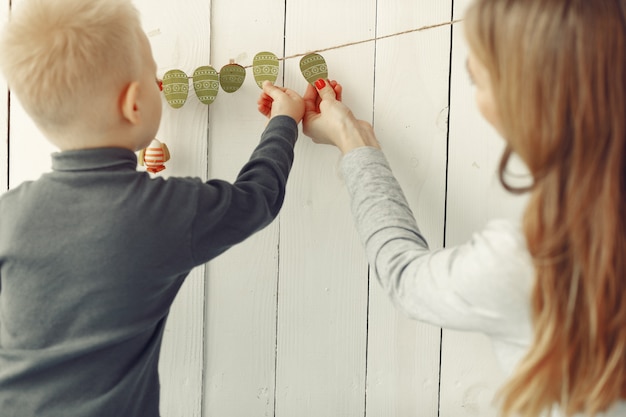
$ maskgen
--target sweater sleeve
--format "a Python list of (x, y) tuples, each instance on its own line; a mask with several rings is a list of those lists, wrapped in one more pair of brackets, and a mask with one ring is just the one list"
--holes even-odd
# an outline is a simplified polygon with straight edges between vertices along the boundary
[(279, 116), (271, 119), (261, 137), (260, 142), (247, 162), (240, 171), (234, 184), (221, 180), (211, 180), (198, 186), (197, 210), (192, 228), (192, 250), (195, 261), (199, 264), (208, 261), (268, 225), (278, 214), (284, 200), (286, 184), (293, 161), (294, 155), (293, 149), (298, 135), (298, 126), (292, 118), (285, 116)]
[[(363, 147), (349, 153), (342, 159), (342, 170), (351, 199), (353, 213), (358, 231), (366, 250), (368, 259), (381, 285), (395, 304), (413, 318), (439, 326), (460, 330), (479, 331), (489, 334), (501, 334), (511, 332), (511, 322), (528, 323), (528, 296), (533, 275), (532, 264), (525, 248), (523, 237), (512, 223), (505, 221), (492, 221), (483, 232), (475, 234), (468, 243), (448, 249), (430, 250), (417, 225), (407, 201), (382, 152), (378, 149)], [(530, 330), (512, 326), (516, 335), (527, 334)]]

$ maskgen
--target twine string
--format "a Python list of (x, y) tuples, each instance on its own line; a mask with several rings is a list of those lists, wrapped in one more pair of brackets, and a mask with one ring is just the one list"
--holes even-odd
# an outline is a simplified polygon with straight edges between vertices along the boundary
[[(394, 33), (382, 36), (346, 43), (324, 48), (313, 50), (303, 53), (299, 53), (283, 57), (278, 59), (279, 62), (301, 57), (315, 53), (320, 53), (344, 48), (385, 39), (396, 37), (404, 35), (428, 30), (448, 26), (452, 26), (463, 21), (461, 18), (456, 20), (448, 21), (407, 30)], [(251, 64), (241, 67), (248, 69), (254, 66)], [(192, 76), (188, 76), (189, 80), (193, 78)]]
[[(279, 58), (278, 61), (284, 61), (305, 56), (314, 53), (320, 53), (344, 48), (380, 40), (391, 38), (422, 31), (438, 28), (446, 26), (451, 26), (462, 21), (462, 19), (455, 20), (434, 24), (412, 29), (372, 38), (342, 44), (310, 51), (303, 53), (299, 53)], [(252, 68), (254, 65), (247, 65), (243, 68)]]

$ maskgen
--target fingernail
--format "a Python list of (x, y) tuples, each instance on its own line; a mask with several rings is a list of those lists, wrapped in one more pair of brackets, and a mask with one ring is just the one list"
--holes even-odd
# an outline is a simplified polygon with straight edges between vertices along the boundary
[(316, 88), (319, 90), (323, 89), (326, 85), (325, 81), (322, 79), (318, 79), (315, 83)]

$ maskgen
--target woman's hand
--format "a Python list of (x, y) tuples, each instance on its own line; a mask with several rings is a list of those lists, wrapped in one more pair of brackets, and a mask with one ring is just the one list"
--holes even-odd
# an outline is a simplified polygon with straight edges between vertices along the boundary
[(257, 103), (259, 112), (269, 118), (281, 115), (292, 117), (298, 124), (302, 120), (305, 108), (303, 98), (292, 90), (285, 88), (275, 86), (269, 81), (263, 82), (263, 91)]
[(316, 82), (316, 88), (309, 84), (303, 97), (305, 105), (305, 109), (303, 121), (303, 132), (316, 143), (336, 145), (344, 154), (357, 147), (368, 146), (380, 148), (371, 124), (355, 118), (351, 110), (341, 102), (342, 96), (342, 86), (335, 81), (329, 81), (321, 79)]

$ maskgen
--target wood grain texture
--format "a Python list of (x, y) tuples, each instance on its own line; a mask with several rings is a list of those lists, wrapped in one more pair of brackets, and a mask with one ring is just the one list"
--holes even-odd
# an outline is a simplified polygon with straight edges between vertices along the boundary
[(13, 188), (25, 181), (36, 180), (42, 174), (51, 170), (51, 154), (59, 150), (51, 144), (34, 124), (23, 108), (17, 96), (12, 94), (9, 114), (10, 120), (10, 135), (9, 142), (10, 146), (9, 163), (9, 188)]
[[(8, 113), (10, 129), (8, 140), (10, 151), (8, 157), (8, 177), (9, 188), (13, 188), (24, 181), (37, 179), (43, 173), (50, 171), (50, 154), (57, 150), (44, 136), (25, 112), (18, 98), (13, 93), (10, 97), (10, 107)], [(12, 8), (20, 5), (21, 0), (10, 0), (7, 4), (12, 4)]]
[[(202, 388), (204, 361), (204, 318), (205, 266), (193, 270), (177, 296), (170, 313), (166, 327), (159, 368), (162, 389), (161, 404), (162, 417), (179, 417), (200, 416), (202, 412), (203, 394)], [(165, 71), (175, 68), (192, 74), (196, 67), (207, 63), (210, 57), (211, 5), (210, 0), (188, 0), (172, 8), (172, 2), (164, 0), (133, 0), (141, 14), (144, 31), (148, 34), (158, 68), (158, 75), (162, 76)], [(167, 169), (160, 174), (165, 177), (172, 176), (191, 176), (205, 179), (207, 175), (207, 150), (206, 135), (208, 123), (208, 108), (197, 100), (192, 89), (187, 102), (181, 110), (174, 110), (163, 99), (163, 117), (157, 137), (168, 146), (173, 159), (166, 163)]]
[[(278, 322), (276, 416), (363, 416), (365, 412), (366, 334), (367, 328), (367, 264), (353, 226), (346, 190), (338, 170), (340, 154), (336, 148), (311, 144), (310, 140), (302, 135), (296, 147), (296, 162), (288, 186), (287, 200), (281, 218), (279, 303)], [(315, 2), (287, 1), (286, 54), (290, 55), (371, 37), (375, 29), (375, 1), (350, 0), (342, 2), (323, 0)], [(373, 105), (374, 44), (365, 44), (345, 49), (325, 52), (330, 78), (341, 80), (346, 92), (344, 99), (360, 117), (371, 120)], [(302, 92), (307, 84), (299, 70), (299, 59), (291, 59), (285, 65), (285, 85)]]
[[(9, 102), (10, 98), (7, 84), (5, 79), (0, 74), (0, 138), (2, 138), (0, 141), (0, 195), (8, 189), (8, 183), (9, 149)], [(9, 11), (9, 3), (8, 0), (0, 3), (0, 25), (4, 25), (8, 19)]]
[[(376, 79), (375, 128), (383, 149), (431, 248), (440, 248), (443, 244), (445, 192), (450, 27), (443, 28), (382, 40), (377, 43)], [(408, 319), (400, 310), (394, 307), (375, 279), (371, 279), (370, 292), (367, 416), (436, 416), (438, 408), (438, 392), (440, 341), (440, 329)], [(451, 2), (416, 1), (398, 8), (392, 0), (378, 0), (378, 36), (447, 21), (451, 13)]]
[[(206, 365), (204, 390), (207, 416), (274, 416), (277, 294), (279, 231), (280, 220), (278, 219), (266, 228), (209, 263), (207, 267)], [(281, 57), (283, 53), (284, 17), (284, 0), (272, 0), (257, 2), (246, 0), (216, 1), (213, 5), (212, 55), (210, 62), (218, 71), (232, 59), (242, 66), (251, 65), (255, 54), (262, 51), (270, 51)], [(257, 110), (257, 100), (261, 92), (253, 79), (253, 71), (249, 67), (243, 87), (233, 94), (220, 91), (214, 104), (210, 108), (209, 141), (209, 172), (211, 177), (232, 181), (245, 163), (258, 143), (267, 121)]]
[[(13, 188), (23, 182), (29, 180), (36, 180), (42, 174), (51, 170), (51, 165), (50, 154), (59, 150), (51, 144), (34, 124), (23, 108), (18, 98), (13, 94), (11, 97), (11, 105), (9, 111), (10, 128), (9, 147), (10, 148), (8, 174), (9, 172), (9, 188)], [(12, 0), (13, 7), (19, 6), (21, 0)]]
[[(452, 68), (448, 202), (446, 243), (449, 247), (466, 242), (473, 232), (480, 231), (490, 219), (499, 217), (518, 219), (526, 199), (506, 193), (500, 185), (495, 172), (505, 143), (481, 116), (474, 103), (474, 93), (465, 66), (468, 51), (463, 32), (463, 24), (457, 24), (454, 29)], [(484, 335), (458, 332), (445, 330), (443, 336), (441, 382), (441, 417), (474, 416), (488, 417), (497, 415), (497, 410), (492, 403), (494, 395), (505, 378), (494, 356), (490, 341)], [(455, 18), (461, 18), (468, 1), (455, 1)]]

